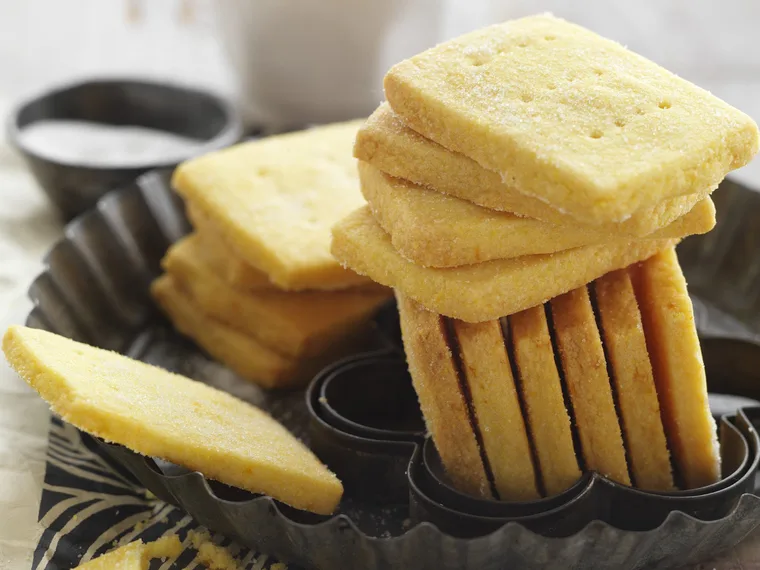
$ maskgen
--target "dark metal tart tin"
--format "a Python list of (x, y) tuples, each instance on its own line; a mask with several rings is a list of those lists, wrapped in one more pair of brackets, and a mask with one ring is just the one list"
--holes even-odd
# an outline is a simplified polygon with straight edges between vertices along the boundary
[(328, 569), (347, 568), (491, 569), (506, 568), (674, 568), (703, 560), (736, 544), (760, 524), (760, 499), (755, 494), (755, 477), (760, 455), (756, 426), (760, 424), (760, 377), (760, 236), (753, 219), (760, 214), (760, 196), (727, 180), (716, 193), (719, 222), (712, 234), (688, 239), (680, 246), (680, 257), (691, 286), (711, 392), (720, 393), (716, 398), (726, 472), (721, 482), (708, 488), (659, 495), (627, 488), (590, 473), (562, 495), (525, 504), (477, 500), (457, 492), (447, 482), (434, 448), (426, 437), (400, 347), (397, 314), (391, 303), (376, 315), (377, 335), (372, 350), (337, 362), (317, 375), (306, 392), (269, 393), (242, 381), (177, 334), (155, 309), (148, 294), (148, 284), (159, 272), (159, 261), (168, 246), (190, 230), (179, 199), (168, 187), (169, 171), (147, 173), (125, 189), (111, 193), (67, 228), (65, 237), (46, 257), (46, 268), (29, 289), (34, 305), (27, 324), (133, 356), (223, 388), (263, 408), (309, 444), (343, 480), (347, 492), (336, 514), (328, 518), (299, 511), (271, 499), (224, 486), (177, 466), (137, 455), (122, 447), (100, 442), (156, 496), (182, 507), (201, 523), (259, 550), (303, 566)]

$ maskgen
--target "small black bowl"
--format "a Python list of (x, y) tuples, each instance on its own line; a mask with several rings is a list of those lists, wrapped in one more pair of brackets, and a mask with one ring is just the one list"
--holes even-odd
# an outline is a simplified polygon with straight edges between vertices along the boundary
[(240, 140), (243, 130), (241, 118), (233, 107), (225, 100), (208, 92), (176, 85), (138, 80), (93, 80), (61, 87), (22, 102), (11, 114), (8, 121), (8, 138), (23, 156), (37, 181), (67, 221), (95, 205), (99, 198), (113, 188), (127, 184), (146, 171), (158, 168), (171, 167), (190, 156), (157, 157), (144, 163), (103, 164), (92, 161), (67, 161), (47, 156), (26, 144), (22, 135), (23, 129), (37, 122), (47, 120), (62, 120), (83, 121), (115, 126), (136, 126), (154, 129), (197, 140), (199, 144), (193, 148), (192, 155), (201, 154), (230, 145)]

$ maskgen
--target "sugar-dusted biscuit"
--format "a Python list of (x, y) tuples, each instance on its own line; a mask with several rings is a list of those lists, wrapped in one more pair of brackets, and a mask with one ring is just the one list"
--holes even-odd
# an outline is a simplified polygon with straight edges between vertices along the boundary
[(627, 269), (622, 269), (608, 274), (596, 280), (591, 286), (594, 290), (600, 325), (610, 371), (617, 395), (620, 419), (624, 434), (633, 483), (638, 488), (655, 491), (668, 491), (674, 489), (670, 458), (662, 422), (655, 384), (638, 306)]
[(198, 256), (203, 262), (214, 269), (218, 276), (231, 286), (243, 291), (269, 289), (277, 289), (266, 274), (245, 262), (223, 238), (208, 219), (191, 204), (187, 204), (186, 211), (198, 237)]
[(491, 491), (481, 453), (460, 381), (459, 375), (447, 337), (446, 325), (443, 317), (428, 311), (411, 299), (398, 292), (397, 298), (403, 342), (410, 372), (426, 424), (449, 476), (456, 487), (475, 496), (490, 497)]
[[(394, 177), (495, 210), (508, 212), (558, 225), (567, 225), (570, 221), (577, 224), (577, 220), (553, 208), (537, 198), (521, 193), (508, 183), (497, 173), (485, 169), (473, 160), (460, 153), (450, 151), (407, 127), (385, 102), (373, 114), (359, 131), (353, 153), (357, 158)], [(711, 187), (700, 192), (666, 199), (653, 206), (636, 211), (626, 221), (594, 225), (600, 233), (641, 237), (652, 233), (686, 214), (700, 200), (709, 194)]]
[(509, 341), (512, 347), (529, 426), (545, 492), (550, 496), (561, 492), (572, 486), (581, 476), (573, 442), (569, 416), (565, 404), (559, 375), (543, 306), (537, 306), (508, 317), (509, 329)]
[(541, 496), (537, 486), (537, 475), (534, 468), (530, 444), (513, 375), (502, 332), (500, 322), (496, 320), (473, 324), (452, 319), (451, 324), (459, 347), (463, 375), (468, 387), (474, 418), (480, 434), (495, 488), (501, 500), (525, 501), (537, 499)]
[[(600, 231), (594, 226), (581, 225), (571, 220), (558, 225), (487, 209), (463, 200), (432, 191), (406, 181), (390, 177), (366, 163), (360, 161), (359, 168), (362, 191), (370, 206), (377, 221), (389, 235), (396, 250), (408, 259), (420, 265), (434, 267), (448, 267), (472, 264), (495, 259), (506, 259), (529, 255), (551, 253), (582, 246), (628, 241), (632, 239), (617, 232)], [(688, 213), (646, 237), (650, 239), (671, 239), (709, 232), (715, 225), (715, 208), (710, 198), (704, 198)]]
[(470, 157), (485, 168), (495, 172), (521, 192), (543, 200), (580, 221), (597, 224), (624, 220), (638, 209), (660, 203), (667, 197), (695, 193), (717, 185), (729, 171), (745, 165), (758, 150), (758, 129), (752, 119), (712, 95), (612, 41), (550, 15), (538, 15), (491, 26), (445, 42), (394, 66), (384, 78), (385, 93), (390, 106), (411, 128), (447, 148)]
[(375, 221), (368, 207), (363, 207), (334, 226), (332, 251), (336, 258), (358, 273), (366, 275), (377, 282), (397, 289), (432, 311), (468, 322), (478, 322), (495, 319), (541, 304), (552, 298), (589, 282), (603, 274), (649, 257), (658, 251), (674, 243), (674, 240), (641, 240), (624, 243), (584, 247), (546, 255), (527, 256), (508, 260), (495, 260), (472, 265), (450, 268), (424, 268), (405, 259), (393, 248), (390, 238)]
[(187, 161), (177, 168), (171, 182), (180, 194), (210, 220), (225, 239), (246, 262), (267, 274), (278, 287), (291, 290), (347, 287), (362, 282), (356, 275), (343, 269), (330, 255), (330, 228), (339, 219), (364, 203), (360, 192), (355, 160), (350, 153), (360, 121), (352, 121), (248, 142)]
[(549, 305), (560, 364), (572, 408), (585, 467), (625, 485), (631, 485), (621, 430), (614, 401), (603, 348), (594, 313), (586, 285), (552, 299)]
[(390, 290), (365, 291), (357, 289), (329, 292), (324, 291), (286, 292), (275, 290), (263, 290), (244, 292), (232, 288), (220, 279), (211, 267), (203, 263), (199, 234), (192, 234), (173, 245), (162, 260), (163, 268), (188, 291), (203, 312), (254, 338), (279, 353), (291, 358), (315, 356), (366, 329), (371, 316), (383, 302), (391, 298)]
[(711, 484), (720, 479), (720, 456), (715, 422), (709, 408), (705, 371), (691, 303), (674, 247), (668, 248), (645, 262), (631, 268), (631, 276), (640, 309), (647, 347), (651, 361), (666, 435), (676, 470), (686, 488), (696, 488)]
[(206, 385), (115, 353), (93, 347), (44, 331), (12, 325), (3, 336), (3, 350), (9, 363), (50, 405), (53, 411), (64, 420), (94, 436), (123, 445), (143, 455), (160, 458), (202, 473), (209, 478), (256, 493), (266, 494), (294, 507), (324, 514), (332, 513), (341, 499), (343, 489), (339, 480), (310, 451), (281, 425), (261, 410), (226, 393)]

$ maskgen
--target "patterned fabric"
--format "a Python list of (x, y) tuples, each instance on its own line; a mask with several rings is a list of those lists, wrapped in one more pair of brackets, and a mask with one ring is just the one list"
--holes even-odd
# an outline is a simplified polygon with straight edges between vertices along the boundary
[[(184, 545), (188, 545), (187, 531), (200, 528), (187, 514), (175, 507), (157, 499), (139, 485), (131, 475), (112, 461), (92, 438), (54, 417), (51, 421), (46, 469), (39, 515), (44, 530), (34, 554), (32, 570), (67, 570), (122, 545), (138, 539), (148, 542), (167, 534), (178, 534)], [(239, 569), (262, 570), (270, 568), (276, 561), (268, 557), (240, 547), (222, 536), (211, 533), (214, 544), (225, 546), (238, 561)], [(177, 561), (155, 562), (150, 567), (165, 570), (204, 568), (195, 561), (196, 551), (187, 547)]]

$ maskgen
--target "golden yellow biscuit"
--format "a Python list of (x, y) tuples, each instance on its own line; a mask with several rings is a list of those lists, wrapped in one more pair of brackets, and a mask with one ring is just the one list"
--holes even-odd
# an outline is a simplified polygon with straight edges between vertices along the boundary
[(684, 278), (674, 248), (669, 248), (630, 270), (640, 309), (647, 347), (650, 356), (666, 435), (677, 472), (687, 488), (696, 488), (711, 484), (720, 478), (720, 456), (715, 423), (709, 408), (704, 366), (691, 303)]
[(9, 363), (50, 405), (53, 411), (64, 420), (94, 436), (123, 445), (146, 456), (157, 457), (202, 473), (207, 477), (254, 492), (269, 495), (296, 508), (327, 514), (333, 512), (342, 495), (342, 484), (310, 451), (281, 425), (261, 410), (210, 386), (112, 352), (96, 348), (44, 331), (12, 325), (3, 336), (3, 350)]
[(215, 227), (247, 263), (267, 274), (272, 282), (281, 288), (290, 290), (347, 287), (364, 281), (342, 267), (330, 256), (330, 228), (336, 221), (364, 203), (359, 188), (356, 161), (350, 153), (360, 121), (353, 121), (247, 142), (188, 161), (180, 165), (173, 175), (172, 184), (181, 195), (212, 221)]
[(364, 291), (357, 289), (332, 292), (286, 292), (274, 290), (264, 290), (244, 292), (231, 288), (216, 275), (212, 268), (202, 262), (199, 234), (193, 234), (172, 245), (161, 263), (167, 272), (181, 283), (204, 313), (250, 336), (279, 353), (292, 358), (314, 356), (366, 329), (372, 315), (382, 303), (390, 298), (391, 291)]
[(581, 476), (574, 448), (569, 417), (566, 409), (552, 344), (543, 306), (538, 306), (508, 317), (510, 340), (519, 377), (519, 383), (526, 410), (527, 420), (539, 466), (540, 474), (546, 494), (550, 496), (561, 492), (572, 486)]
[[(473, 160), (460, 153), (450, 151), (407, 127), (385, 102), (373, 114), (359, 131), (354, 149), (355, 157), (394, 177), (410, 181), (423, 187), (466, 200), (490, 209), (509, 212), (558, 225), (578, 222), (536, 198), (523, 194), (504, 181), (499, 174), (483, 168)], [(683, 216), (713, 189), (708, 188), (698, 193), (665, 199), (654, 206), (636, 211), (626, 221), (593, 225), (599, 233), (636, 237), (648, 235)]]
[(75, 570), (149, 570), (151, 560), (156, 558), (167, 559), (176, 559), (182, 553), (182, 545), (177, 535), (168, 535), (148, 544), (139, 539), (119, 547), (88, 562), (77, 566)]
[[(231, 286), (244, 292), (265, 290), (286, 291), (272, 283), (267, 275), (244, 261), (225, 240), (214, 227), (212, 223), (191, 204), (187, 204), (188, 215), (199, 236), (198, 258), (211, 268), (225, 281)], [(381, 286), (366, 278), (357, 276), (355, 285), (349, 287), (324, 284), (309, 290), (314, 291), (342, 291), (349, 288), (351, 291), (388, 292), (386, 287)]]
[(263, 344), (254, 338), (204, 314), (198, 307), (196, 301), (170, 275), (165, 275), (154, 281), (151, 291), (153, 297), (170, 319), (177, 330), (194, 341), (210, 355), (247, 380), (266, 388), (286, 388), (299, 387), (306, 383), (323, 367), (334, 360), (361, 348), (367, 339), (367, 335), (360, 332), (316, 356), (304, 359), (293, 359), (285, 356)]
[[(448, 267), (472, 264), (485, 261), (556, 252), (582, 246), (631, 241), (617, 231), (609, 233), (568, 219), (560, 226), (489, 209), (418, 186), (406, 181), (390, 177), (366, 163), (360, 161), (359, 168), (362, 191), (370, 206), (377, 221), (390, 236), (394, 248), (409, 260), (427, 267)], [(650, 239), (664, 239), (681, 238), (710, 231), (715, 226), (715, 208), (710, 198), (705, 198), (685, 215), (646, 237)]]
[(253, 338), (204, 314), (195, 301), (181, 286), (179, 282), (169, 275), (163, 275), (153, 282), (151, 292), (153, 298), (179, 332), (192, 339), (211, 356), (245, 379), (266, 388), (287, 387), (306, 379), (297, 374), (297, 362), (272, 349)]
[(398, 292), (397, 297), (403, 341), (410, 373), (425, 421), (448, 474), (456, 487), (475, 496), (490, 497), (491, 491), (480, 449), (460, 383), (459, 375), (447, 337), (444, 319), (439, 315), (428, 311), (411, 299)]
[(333, 230), (334, 237), (332, 251), (336, 258), (358, 273), (367, 275), (378, 283), (396, 288), (432, 311), (468, 322), (478, 322), (496, 319), (543, 303), (551, 298), (580, 286), (608, 272), (649, 257), (658, 251), (673, 244), (675, 240), (642, 240), (625, 243), (584, 247), (546, 255), (529, 256), (506, 260), (495, 260), (473, 265), (450, 268), (424, 268), (404, 259), (393, 247), (389, 238), (374, 219), (368, 207), (364, 207), (338, 223)]
[(730, 170), (746, 165), (758, 149), (758, 128), (749, 117), (715, 97), (618, 44), (550, 15), (539, 15), (484, 28), (439, 45), (394, 66), (384, 78), (385, 93), (390, 106), (414, 130), (449, 149), (471, 157), (483, 167), (497, 173), (522, 193), (532, 195), (581, 221), (593, 224), (623, 221), (639, 209), (657, 204), (668, 197), (695, 193), (717, 185)]
[(277, 289), (266, 274), (243, 261), (240, 257), (218, 232), (210, 221), (191, 204), (187, 204), (186, 211), (198, 237), (198, 256), (203, 262), (214, 270), (218, 276), (231, 286), (246, 292), (250, 290), (258, 291), (264, 289)]
[(474, 324), (453, 320), (451, 323), (459, 346), (463, 375), (468, 387), (474, 417), (496, 490), (501, 500), (512, 500), (523, 501), (534, 500), (540, 497), (526, 428), (500, 324), (497, 320)]
[(667, 447), (653, 375), (637, 302), (627, 269), (622, 269), (608, 274), (596, 280), (593, 285), (607, 357), (615, 389), (633, 483), (638, 488), (656, 491), (668, 491), (674, 488), (669, 452)]
[(550, 300), (550, 306), (559, 359), (574, 417), (586, 469), (595, 471), (625, 485), (631, 485), (621, 431), (613, 397), (602, 344), (587, 288), (584, 286)]

